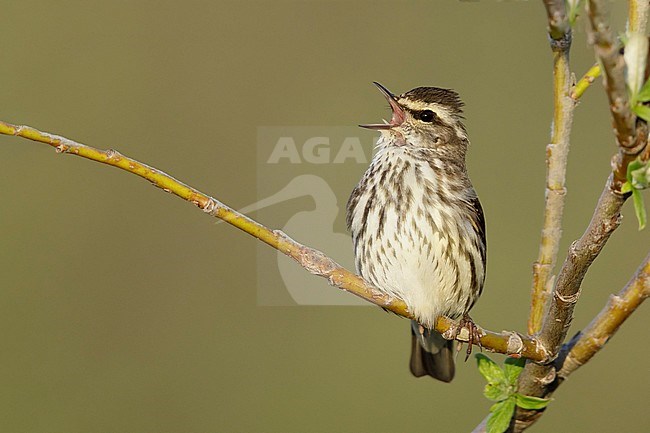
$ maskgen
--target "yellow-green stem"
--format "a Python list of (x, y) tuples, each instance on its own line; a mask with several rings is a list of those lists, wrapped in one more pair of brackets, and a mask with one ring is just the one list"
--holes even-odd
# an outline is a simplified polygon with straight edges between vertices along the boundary
[(553, 74), (554, 108), (553, 126), (550, 143), (547, 147), (547, 172), (544, 217), (538, 258), (533, 267), (533, 280), (531, 292), (531, 307), (528, 324), (528, 333), (533, 335), (540, 330), (549, 297), (551, 293), (553, 281), (552, 274), (559, 248), (562, 220), (566, 191), (565, 184), (570, 135), (575, 103), (569, 96), (571, 81), (569, 66), (569, 45), (561, 49), (554, 50)]
[(571, 93), (571, 99), (577, 100), (581, 98), (584, 93), (591, 85), (601, 74), (601, 69), (599, 64), (597, 63), (590, 68), (585, 74), (576, 84), (573, 89)]

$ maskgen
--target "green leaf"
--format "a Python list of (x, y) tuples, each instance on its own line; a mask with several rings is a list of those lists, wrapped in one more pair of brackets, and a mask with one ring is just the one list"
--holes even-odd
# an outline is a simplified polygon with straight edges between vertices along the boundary
[(485, 397), (490, 400), (499, 402), (508, 398), (512, 395), (513, 391), (504, 383), (488, 383), (485, 387), (483, 392)]
[(545, 399), (532, 396), (526, 396), (515, 392), (514, 397), (516, 405), (524, 409), (537, 410), (545, 408), (549, 403), (552, 399)]
[(515, 401), (514, 396), (505, 400), (497, 403), (492, 406), (490, 410), (491, 414), (487, 421), (487, 433), (504, 433), (508, 428), (515, 409)]
[(508, 357), (505, 361), (504, 368), (504, 372), (507, 380), (510, 385), (515, 385), (518, 377), (521, 373), (524, 367), (525, 363), (525, 358), (516, 358)]
[(484, 354), (479, 353), (474, 356), (476, 357), (479, 371), (485, 378), (489, 384), (500, 384), (507, 385), (505, 375), (502, 369), (497, 364)]
[(642, 195), (641, 194), (640, 190), (636, 189), (632, 189), (632, 194), (633, 202), (637, 219), (639, 223), (639, 230), (643, 230), (645, 228), (647, 221), (647, 216)]
[(621, 192), (626, 193), (631, 191), (636, 215), (639, 225), (639, 230), (643, 230), (645, 228), (647, 221), (647, 216), (642, 194), (641, 194), (640, 190), (648, 187), (650, 182), (649, 175), (650, 171), (648, 162), (644, 163), (638, 158), (628, 164), (626, 176), (627, 180), (621, 188)]
[(569, 21), (571, 26), (573, 27), (580, 11), (582, 7), (582, 2), (583, 4), (584, 0), (567, 0), (567, 1), (569, 8)]
[(637, 102), (645, 102), (650, 101), (650, 77), (644, 84), (638, 94), (636, 98)]
[(633, 110), (637, 116), (646, 121), (646, 122), (650, 122), (650, 107), (644, 105), (638, 104), (633, 106)]
[(628, 181), (624, 183), (621, 188), (621, 193), (624, 194), (632, 191), (633, 189), (632, 185), (630, 181)]
[(642, 163), (638, 157), (636, 160), (632, 162), (628, 165), (627, 174), (627, 178), (633, 188), (638, 189), (647, 189), (650, 185), (650, 163)]
[(638, 158), (628, 164), (627, 170), (627, 174), (628, 180), (631, 180), (632, 173), (637, 170), (645, 166), (645, 162), (644, 164), (640, 159), (641, 158)]

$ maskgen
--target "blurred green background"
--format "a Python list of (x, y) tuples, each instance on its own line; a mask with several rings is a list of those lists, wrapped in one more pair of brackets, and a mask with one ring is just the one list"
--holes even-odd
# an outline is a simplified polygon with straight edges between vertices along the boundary
[[(407, 368), (410, 339), (407, 322), (373, 307), (260, 307), (256, 300), (257, 241), (225, 224), (216, 224), (195, 207), (151, 187), (147, 182), (115, 169), (70, 156), (60, 156), (47, 146), (12, 137), (0, 137), (0, 240), (0, 321), (2, 348), (0, 375), (0, 432), (468, 432), (485, 416), (490, 404), (482, 395), (483, 381), (472, 362), (461, 364), (451, 385), (411, 377)], [(0, 120), (26, 124), (102, 148), (113, 148), (155, 166), (239, 209), (256, 200), (256, 142), (258, 126), (310, 125), (343, 126), (375, 121), (388, 114), (387, 106), (370, 82), (377, 79), (398, 93), (422, 84), (455, 88), (466, 102), (467, 125), (472, 143), (468, 165), (488, 217), (489, 273), (483, 296), (472, 312), (476, 322), (489, 329), (526, 329), (532, 261), (536, 258), (542, 213), (545, 146), (549, 136), (551, 108), (551, 62), (541, 1), (450, 1), (16, 1), (3, 2)], [(646, 412), (650, 394), (646, 307), (632, 317), (603, 351), (561, 387), (543, 420), (531, 431), (647, 432)], [(568, 175), (568, 198), (561, 255), (584, 228), (606, 178), (614, 149), (606, 100), (598, 82), (577, 108)], [(625, 283), (647, 252), (650, 230), (639, 233), (630, 202), (624, 209), (625, 221), (586, 277), (570, 335), (582, 328)], [(581, 20), (574, 39), (573, 68), (580, 76), (594, 62)], [(338, 173), (339, 204), (345, 201), (361, 172)], [(624, 30), (625, 2), (611, 2), (616, 30)], [(287, 213), (283, 206), (256, 216), (274, 225), (273, 212)], [(337, 219), (337, 231), (345, 231), (343, 215)]]

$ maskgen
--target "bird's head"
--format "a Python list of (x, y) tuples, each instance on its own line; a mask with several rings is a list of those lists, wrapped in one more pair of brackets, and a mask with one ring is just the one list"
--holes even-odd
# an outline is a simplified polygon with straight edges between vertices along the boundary
[(407, 146), (417, 148), (431, 148), (441, 151), (461, 151), (463, 155), (468, 143), (466, 131), (463, 123), (462, 102), (457, 93), (452, 90), (433, 87), (419, 87), (397, 96), (376, 81), (375, 84), (383, 94), (389, 103), (392, 110), (391, 120), (380, 124), (369, 124), (359, 125), (362, 127), (381, 131), (386, 139), (386, 145), (399, 146)]

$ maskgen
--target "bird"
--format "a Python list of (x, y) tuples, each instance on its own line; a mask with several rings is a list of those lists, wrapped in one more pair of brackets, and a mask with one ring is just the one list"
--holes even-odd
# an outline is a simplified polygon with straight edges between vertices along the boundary
[(348, 199), (346, 222), (352, 237), (356, 272), (383, 293), (403, 300), (414, 318), (411, 323), (411, 348), (410, 371), (416, 377), (428, 376), (449, 383), (455, 375), (455, 342), (446, 339), (433, 328), (439, 316), (447, 316), (470, 330), (469, 355), (477, 329), (468, 314), (482, 292), (485, 279), (487, 246), (484, 214), (476, 192), (469, 178), (465, 161), (469, 143), (463, 115), (463, 102), (454, 90), (434, 87), (418, 87), (397, 96), (379, 83), (374, 82), (388, 102), (392, 111), (391, 121), (358, 126), (380, 132), (375, 154), (368, 168)]

